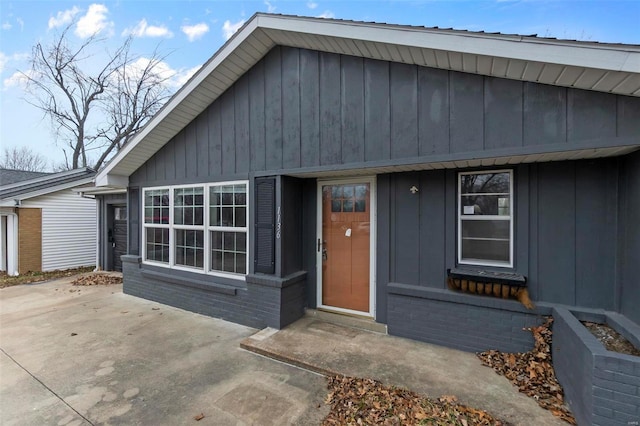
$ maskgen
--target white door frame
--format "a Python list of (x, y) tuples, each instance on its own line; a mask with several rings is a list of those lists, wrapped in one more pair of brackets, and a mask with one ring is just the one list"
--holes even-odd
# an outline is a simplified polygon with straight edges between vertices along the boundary
[[(358, 177), (324, 180), (318, 178), (317, 185), (317, 222), (316, 245), (317, 285), (317, 295), (316, 304), (318, 308), (343, 313), (370, 317), (375, 319), (376, 311), (375, 307), (376, 297), (376, 278), (375, 274), (376, 268), (376, 224), (377, 220), (376, 213), (376, 176), (366, 176), (362, 177)], [(369, 274), (370, 278), (369, 295), (369, 312), (364, 312), (325, 305), (322, 302), (322, 287), (323, 283), (322, 270), (322, 249), (318, 250), (319, 245), (317, 241), (322, 241), (323, 211), (322, 186), (327, 185), (350, 184), (356, 184), (359, 183), (368, 183), (370, 186), (370, 204), (369, 208), (370, 214), (370, 267)]]
[[(1, 214), (2, 224), (0, 231), (0, 256), (2, 256), (2, 269), (6, 271), (8, 276), (17, 276), (19, 273), (19, 261), (18, 226), (18, 216), (14, 213)], [(6, 255), (6, 264), (4, 260)]]

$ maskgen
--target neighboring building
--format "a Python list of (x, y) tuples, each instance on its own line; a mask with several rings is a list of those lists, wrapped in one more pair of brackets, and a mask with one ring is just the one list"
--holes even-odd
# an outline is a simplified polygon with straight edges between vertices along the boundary
[[(612, 44), (334, 20), (258, 14), (248, 21), (174, 96), (96, 177), (96, 185), (127, 188), (129, 251), (123, 258), (124, 292), (254, 327), (283, 327), (300, 317), (305, 307), (358, 315), (386, 325), (391, 334), (471, 351), (487, 350), (526, 351), (532, 347), (532, 337), (524, 329), (560, 308), (582, 313), (609, 312), (640, 325), (640, 46)], [(449, 268), (470, 274), (501, 275), (525, 282), (536, 307), (530, 311), (518, 302), (450, 291), (446, 283)], [(581, 394), (579, 390), (567, 395), (585, 403), (580, 419), (590, 418), (591, 407), (599, 404), (611, 413), (613, 405)], [(583, 377), (578, 362), (569, 363), (563, 377)], [(632, 387), (628, 398), (637, 398), (636, 387)]]
[(10, 275), (23, 274), (32, 271), (46, 271), (95, 265), (96, 215), (95, 199), (83, 197), (71, 188), (91, 182), (96, 173), (92, 169), (84, 168), (57, 173), (47, 174), (0, 169), (0, 271), (5, 271)]

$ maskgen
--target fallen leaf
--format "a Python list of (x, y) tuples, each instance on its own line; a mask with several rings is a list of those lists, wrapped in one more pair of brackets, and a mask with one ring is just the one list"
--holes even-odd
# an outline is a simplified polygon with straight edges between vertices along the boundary
[(203, 413), (201, 413), (197, 415), (194, 418), (194, 420), (199, 421), (206, 417), (205, 416)]

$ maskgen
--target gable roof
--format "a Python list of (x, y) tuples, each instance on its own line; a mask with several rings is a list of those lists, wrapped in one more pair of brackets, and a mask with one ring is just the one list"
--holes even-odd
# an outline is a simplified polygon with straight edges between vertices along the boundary
[(52, 173), (19, 170), (0, 168), (0, 186), (8, 185), (14, 183), (39, 177), (51, 174)]
[(130, 175), (150, 158), (174, 136), (203, 111), (274, 47), (279, 45), (464, 72), (497, 77), (640, 97), (640, 45), (631, 45), (560, 40), (536, 37), (362, 22), (257, 13), (220, 48), (117, 155), (103, 169), (96, 178), (96, 185), (126, 186)]
[(95, 171), (89, 168), (81, 168), (62, 172), (50, 174), (6, 185), (0, 186), (0, 206), (14, 206), (17, 200), (19, 201), (71, 188), (91, 182), (95, 175)]

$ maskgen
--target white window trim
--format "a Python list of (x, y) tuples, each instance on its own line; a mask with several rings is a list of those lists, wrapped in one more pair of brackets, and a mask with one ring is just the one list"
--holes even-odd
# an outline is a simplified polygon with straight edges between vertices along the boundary
[[(172, 192), (170, 187), (166, 186), (157, 186), (155, 187), (142, 188), (141, 211), (141, 216), (140, 220), (142, 225), (142, 235), (141, 239), (142, 257), (142, 263), (164, 267), (169, 267), (169, 265), (163, 262), (146, 259), (146, 228), (154, 228), (169, 229), (169, 263), (171, 263), (171, 238), (172, 230), (171, 232), (172, 213), (171, 204)], [(168, 190), (169, 196), (169, 224), (155, 223), (145, 223), (145, 200), (147, 191), (153, 191), (155, 190)]]
[[(142, 188), (141, 210), (142, 236), (141, 242), (142, 250), (142, 263), (172, 269), (245, 281), (249, 270), (249, 218), (250, 186), (248, 180), (201, 183), (147, 187)], [(210, 188), (227, 185), (245, 185), (246, 191), (246, 227), (219, 227), (210, 225)], [(234, 273), (210, 270), (211, 261), (210, 256), (211, 234), (212, 230), (231, 232), (246, 232), (246, 257), (245, 274)], [(193, 188), (196, 187), (204, 187), (203, 225), (174, 225), (174, 190), (182, 188)], [(204, 251), (203, 268), (192, 267), (175, 264), (175, 229), (199, 230), (203, 231), (204, 245)], [(159, 224), (145, 223), (145, 196), (147, 191), (169, 190), (169, 224)], [(165, 263), (146, 259), (146, 228), (158, 228), (169, 229), (169, 262)]]
[[(514, 262), (514, 200), (515, 196), (514, 191), (513, 169), (499, 169), (497, 170), (484, 170), (469, 172), (458, 172), (457, 192), (456, 196), (457, 202), (457, 220), (458, 224), (457, 241), (457, 258), (458, 264), (507, 268), (513, 268)], [(495, 174), (498, 173), (509, 173), (509, 217), (497, 215), (486, 215), (474, 217), (470, 215), (466, 220), (510, 220), (509, 251), (509, 263), (486, 260), (462, 260), (462, 225), (463, 220), (461, 196), (463, 196), (461, 189), (462, 176), (480, 174)]]

